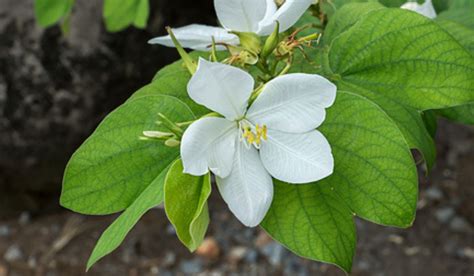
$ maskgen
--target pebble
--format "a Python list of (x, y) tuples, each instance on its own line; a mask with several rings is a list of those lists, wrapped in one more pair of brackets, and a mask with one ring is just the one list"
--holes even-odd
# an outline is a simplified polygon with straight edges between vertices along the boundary
[(450, 207), (444, 207), (446, 208), (439, 209), (435, 212), (435, 216), (439, 222), (444, 224), (448, 223), (450, 219), (454, 216), (455, 212), (454, 208)]
[(229, 254), (229, 262), (230, 262), (235, 265), (236, 264), (240, 262), (246, 256), (247, 252), (247, 248), (242, 246), (240, 246), (232, 248)]
[(8, 226), (7, 225), (4, 225), (0, 226), (0, 237), (6, 237), (10, 235), (10, 230)]
[(411, 256), (416, 255), (420, 252), (420, 248), (416, 246), (414, 247), (409, 247), (404, 250), (404, 251), (407, 256)]
[(433, 200), (441, 200), (443, 198), (443, 194), (441, 190), (439, 188), (435, 187), (430, 187), (425, 191), (425, 195), (428, 199)]
[(461, 217), (457, 217), (459, 216), (453, 218), (449, 225), (451, 229), (452, 230), (456, 232), (462, 232), (466, 233), (471, 231), (472, 230), (471, 226), (467, 220)]
[(202, 271), (202, 262), (198, 259), (195, 259), (191, 260), (185, 260), (181, 261), (179, 266), (181, 271), (186, 274), (196, 274)]
[(284, 250), (283, 246), (282, 246), (276, 242), (272, 242), (262, 248), (262, 252), (267, 258), (270, 263), (274, 266), (276, 266), (280, 265), (281, 260), (283, 256)]
[(273, 242), (272, 238), (266, 233), (262, 231), (262, 232), (259, 233), (255, 241), (255, 245), (260, 248), (261, 248)]
[(4, 255), (4, 259), (8, 262), (13, 262), (17, 261), (22, 258), (23, 254), (21, 250), (18, 245), (11, 245), (6, 251)]
[(160, 269), (159, 271), (159, 267), (155, 266), (151, 266), (153, 267), (150, 267), (150, 274), (155, 275), (159, 275)]
[(245, 257), (245, 261), (248, 263), (256, 263), (257, 261), (258, 256), (258, 252), (254, 249), (250, 249), (246, 251), (248, 252), (247, 253)]
[(29, 222), (30, 224), (31, 219), (31, 215), (27, 212), (22, 212), (20, 215), (19, 220), (18, 218), (18, 223), (23, 226), (28, 224)]
[(34, 256), (30, 256), (28, 259), (27, 263), (29, 267), (33, 269), (34, 268), (36, 268), (38, 263), (36, 258)]
[(167, 252), (164, 257), (161, 263), (161, 266), (164, 267), (169, 267), (174, 265), (176, 261), (176, 255), (172, 252)]
[(7, 276), (8, 274), (8, 269), (4, 266), (1, 264), (0, 265), (0, 276)]
[(458, 253), (459, 256), (462, 257), (474, 260), (474, 249), (472, 248), (466, 247), (468, 248), (461, 249)]
[(196, 254), (207, 259), (217, 259), (220, 253), (220, 249), (219, 246), (217, 242), (214, 238), (210, 237), (211, 238), (206, 238), (198, 248), (196, 251)]
[(393, 235), (393, 234), (388, 236), (388, 241), (392, 242), (398, 245), (402, 244), (404, 242), (404, 238), (398, 235)]
[(175, 235), (176, 233), (176, 231), (174, 227), (172, 227), (174, 226), (170, 224), (168, 225), (167, 225), (166, 229), (166, 233), (169, 235)]

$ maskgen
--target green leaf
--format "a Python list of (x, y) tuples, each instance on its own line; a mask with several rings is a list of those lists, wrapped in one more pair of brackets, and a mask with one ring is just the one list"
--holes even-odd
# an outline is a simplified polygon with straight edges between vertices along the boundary
[(142, 29), (146, 27), (149, 15), (149, 0), (139, 0), (138, 6), (137, 7), (137, 11), (135, 19), (133, 25), (138, 28), (142, 28)]
[(436, 146), (432, 136), (425, 125), (420, 112), (413, 108), (404, 105), (394, 100), (374, 92), (348, 82), (342, 81), (338, 83), (338, 88), (344, 90), (348, 90), (368, 98), (370, 99), (380, 106), (391, 118), (397, 125), (404, 136), (411, 149), (419, 149), (427, 164), (428, 169), (432, 168), (436, 159)]
[(439, 111), (439, 115), (440, 114), (446, 118), (460, 123), (474, 125), (474, 104), (469, 104), (471, 105), (467, 105), (441, 110)]
[(472, 81), (474, 74), (474, 62), (472, 57), (448, 34), (432, 21), (417, 14), (399, 9), (381, 9), (368, 14), (351, 28), (336, 38), (333, 42), (329, 54), (330, 69), (336, 74), (340, 75), (341, 80), (375, 92), (418, 110), (424, 110), (448, 107), (464, 104), (474, 100), (474, 85)]
[(436, 112), (432, 110), (428, 111), (426, 111), (422, 113), (422, 118), (427, 130), (431, 136), (431, 137), (435, 138), (437, 132), (438, 124), (438, 117)]
[(133, 24), (134, 25), (139, 28), (144, 28), (148, 19), (149, 7), (148, 0), (104, 0), (103, 16), (105, 21), (106, 29), (111, 32), (115, 32), (120, 31)]
[(368, 3), (353, 3), (347, 4), (340, 8), (338, 11), (330, 21), (325, 31), (322, 41), (323, 45), (327, 45), (331, 43), (336, 37), (350, 28), (366, 14), (372, 11), (377, 10), (383, 8), (381, 4), (377, 2), (370, 2)]
[(335, 160), (335, 173), (329, 178), (321, 182), (321, 185), (329, 185), (340, 195), (355, 214), (363, 218), (380, 224), (401, 227), (407, 227), (412, 224), (416, 209), (418, 180), (416, 167), (408, 145), (398, 127), (381, 108), (366, 98), (348, 92), (338, 91), (338, 98), (335, 105), (329, 109), (327, 118), (320, 130), (325, 134), (332, 147)]
[(465, 47), (466, 50), (474, 56), (474, 29), (470, 29), (467, 27), (454, 21), (440, 18), (436, 19), (436, 21), (444, 30), (452, 35), (461, 45)]
[(59, 20), (67, 15), (71, 12), (73, 4), (74, 4), (74, 0), (35, 0), (34, 8), (35, 12), (36, 19), (40, 26), (44, 27), (48, 27), (57, 23)]
[(193, 114), (185, 104), (175, 98), (162, 95), (155, 96), (144, 96), (127, 102), (106, 117), (96, 130), (74, 154), (68, 164), (65, 173), (61, 198), (61, 205), (79, 213), (96, 215), (109, 214), (121, 211), (130, 206), (134, 201), (153, 180), (179, 156), (179, 148), (171, 148), (166, 146), (161, 142), (139, 140), (144, 130), (157, 130), (156, 122), (158, 118), (157, 114), (162, 113), (173, 121), (182, 122), (194, 119)]
[(296, 185), (274, 181), (274, 198), (270, 209), (261, 225), (271, 237), (281, 243), (296, 254), (309, 259), (330, 263), (338, 266), (349, 273), (351, 270), (356, 241), (355, 230), (352, 214), (349, 208), (343, 204), (338, 196), (326, 186), (318, 183), (306, 185)]
[(463, 0), (453, 2), (448, 10), (439, 14), (437, 19), (444, 19), (456, 22), (472, 30), (474, 29), (474, 1), (470, 0), (465, 1)]
[(416, 209), (418, 177), (415, 164), (408, 146), (401, 132), (389, 117), (376, 105), (364, 97), (349, 92), (339, 91), (336, 102), (328, 111), (327, 119), (320, 129), (330, 142), (335, 160), (335, 171), (331, 176), (320, 182), (304, 185), (293, 185), (276, 182), (274, 199), (269, 212), (262, 225), (269, 234), (297, 254), (312, 259), (335, 264), (350, 272), (355, 243), (355, 231), (352, 220), (353, 214), (379, 224), (401, 227), (408, 227), (413, 223)]
[(333, 15), (346, 5), (348, 5), (356, 3), (368, 3), (366, 2), (372, 3), (376, 3), (379, 1), (375, 0), (334, 0), (330, 1), (326, 1), (320, 3), (322, 3), (322, 9), (325, 14), (330, 18), (330, 21), (335, 21), (332, 17)]
[(123, 241), (127, 235), (138, 221), (147, 211), (163, 202), (163, 189), (165, 177), (168, 171), (166, 168), (158, 176), (136, 199), (102, 234), (95, 247), (87, 263), (87, 270), (89, 270), (96, 262), (116, 249)]
[[(451, 10), (441, 14), (440, 17), (436, 18), (436, 22), (446, 31), (452, 35), (473, 57), (474, 55), (474, 29), (472, 26), (472, 20), (474, 12), (474, 2), (461, 0), (452, 3), (452, 9), (457, 10), (454, 12)], [(438, 111), (438, 114), (444, 117), (454, 121), (466, 124), (474, 124), (474, 104), (470, 104), (468, 105), (463, 105), (458, 107), (454, 107)]]
[[(470, 101), (474, 96), (474, 89), (472, 79), (474, 72), (473, 59), (453, 38), (430, 20), (416, 14), (399, 9), (380, 9), (366, 13), (349, 29), (341, 34), (334, 33), (328, 60), (325, 65), (326, 76), (333, 77), (339, 89), (349, 90), (362, 95), (377, 103), (398, 125), (411, 147), (421, 150), (429, 169), (433, 165), (436, 153), (434, 143), (421, 118), (421, 110), (462, 104)], [(355, 18), (348, 14), (352, 11), (342, 8), (338, 18)], [(351, 10), (364, 10), (355, 6)]]
[(181, 160), (177, 160), (170, 169), (166, 177), (164, 191), (165, 211), (170, 221), (175, 228), (179, 239), (190, 251), (194, 251), (203, 241), (209, 222), (209, 217), (207, 205), (207, 200), (211, 192), (210, 174), (198, 177), (183, 173), (183, 166)]

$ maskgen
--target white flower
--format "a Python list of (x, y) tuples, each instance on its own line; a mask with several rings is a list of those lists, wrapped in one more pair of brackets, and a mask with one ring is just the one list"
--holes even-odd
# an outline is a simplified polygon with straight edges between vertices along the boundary
[[(239, 38), (235, 35), (228, 32), (231, 31), (253, 33), (263, 36), (269, 35), (275, 30), (276, 21), (280, 22), (280, 31), (284, 32), (294, 25), (297, 21), (309, 7), (314, 0), (286, 0), (284, 4), (278, 8), (274, 0), (214, 0), (214, 4), (218, 19), (224, 28), (195, 24), (175, 29), (173, 31), (176, 37), (185, 48), (189, 48), (197, 50), (209, 50), (213, 36), (217, 43), (224, 43), (232, 45), (239, 45)], [(152, 39), (148, 43), (155, 44), (159, 44), (170, 47), (174, 45), (169, 35)], [(218, 49), (221, 50), (225, 47), (219, 46)]]
[(224, 116), (224, 118), (206, 117), (198, 120), (189, 126), (182, 137), (181, 154), (185, 173), (200, 176), (212, 171), (216, 176), (219, 191), (231, 210), (240, 221), (250, 227), (258, 225), (264, 217), (270, 206), (273, 195), (273, 186), (272, 177), (288, 183), (307, 183), (320, 180), (332, 174), (334, 162), (329, 143), (319, 131), (315, 130), (325, 119), (325, 109), (334, 103), (336, 95), (336, 86), (320, 75), (300, 74), (290, 74), (278, 77), (266, 84), (258, 98), (247, 108), (254, 86), (254, 81), (251, 75), (240, 69), (228, 65), (208, 62), (201, 58), (197, 71), (188, 84), (188, 95), (196, 102)]
[(415, 1), (410, 1), (402, 5), (401, 8), (404, 9), (411, 10), (420, 14), (427, 17), (432, 19), (436, 17), (437, 15), (431, 0), (426, 0), (423, 4), (419, 4)]

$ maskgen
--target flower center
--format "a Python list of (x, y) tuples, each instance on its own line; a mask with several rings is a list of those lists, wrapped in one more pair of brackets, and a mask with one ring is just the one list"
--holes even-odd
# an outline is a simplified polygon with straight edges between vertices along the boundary
[(241, 134), (241, 141), (245, 142), (249, 148), (252, 144), (253, 145), (258, 149), (259, 149), (262, 142), (262, 141), (266, 141), (268, 139), (267, 134), (267, 126), (265, 125), (260, 126), (259, 124), (255, 125), (255, 126), (251, 123), (244, 119), (239, 122), (239, 126)]

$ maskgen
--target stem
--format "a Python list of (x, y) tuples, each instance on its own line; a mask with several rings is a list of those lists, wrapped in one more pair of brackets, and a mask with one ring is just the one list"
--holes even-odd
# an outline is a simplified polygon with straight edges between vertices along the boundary
[(174, 123), (170, 120), (164, 115), (162, 113), (158, 113), (159, 118), (160, 116), (161, 121), (165, 127), (179, 138), (181, 138), (183, 133), (183, 131), (178, 125)]

